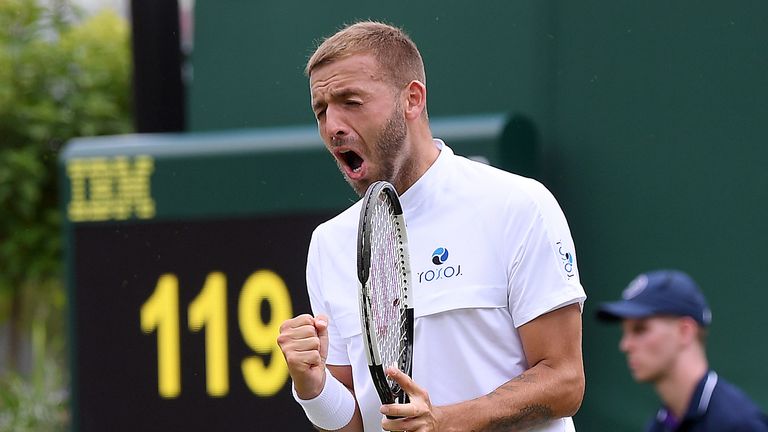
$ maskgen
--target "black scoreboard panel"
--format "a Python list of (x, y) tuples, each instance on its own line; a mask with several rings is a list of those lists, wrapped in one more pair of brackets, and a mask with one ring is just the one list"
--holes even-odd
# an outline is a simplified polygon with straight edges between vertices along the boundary
[[(280, 324), (287, 318), (310, 311), (305, 282), (306, 255), (312, 230), (357, 200), (323, 147), (314, 127), (190, 134), (134, 135), (81, 139), (68, 143), (60, 160), (69, 306), (72, 430), (77, 432), (164, 431), (309, 431), (313, 429), (292, 397), (287, 367), (276, 342)], [(457, 153), (474, 156), (499, 166), (508, 150), (500, 148), (505, 119), (502, 115), (432, 121)]]
[(214, 430), (200, 427), (213, 424), (218, 431), (255, 430), (312, 430), (304, 419), (284, 408), (292, 404), (287, 371), (275, 339), (281, 321), (310, 310), (303, 288), (307, 246), (312, 229), (331, 215), (325, 213), (254, 218), (114, 224), (86, 224), (75, 227), (74, 282), (78, 288), (75, 338), (80, 348), (76, 352), (80, 431)]

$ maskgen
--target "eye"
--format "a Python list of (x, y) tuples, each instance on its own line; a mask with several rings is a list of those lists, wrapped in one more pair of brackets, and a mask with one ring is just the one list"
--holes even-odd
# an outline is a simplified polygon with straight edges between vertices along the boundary
[(347, 100), (346, 102), (345, 100), (345, 105), (350, 106), (357, 106), (362, 105), (362, 102), (358, 100)]

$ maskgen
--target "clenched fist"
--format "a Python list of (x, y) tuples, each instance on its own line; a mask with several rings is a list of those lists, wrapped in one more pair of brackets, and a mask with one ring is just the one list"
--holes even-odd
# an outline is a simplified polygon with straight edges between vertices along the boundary
[(297, 395), (303, 400), (315, 398), (323, 389), (325, 382), (325, 371), (328, 348), (328, 317), (324, 315), (312, 316), (307, 313), (285, 321), (281, 326), (277, 341), (284, 355)]

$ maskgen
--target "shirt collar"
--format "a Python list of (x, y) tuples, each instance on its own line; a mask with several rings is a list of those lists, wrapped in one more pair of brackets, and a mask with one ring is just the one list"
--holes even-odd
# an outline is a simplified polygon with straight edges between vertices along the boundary
[(718, 374), (711, 369), (699, 382), (694, 392), (686, 412), (684, 418), (679, 420), (675, 418), (671, 412), (665, 407), (660, 408), (656, 415), (657, 422), (667, 425), (676, 425), (687, 419), (694, 419), (703, 416), (707, 412), (712, 395), (718, 380)]
[(444, 170), (449, 158), (454, 155), (453, 151), (440, 139), (433, 139), (434, 144), (440, 151), (438, 157), (421, 177), (407, 190), (400, 196), (401, 202), (405, 213), (411, 212), (423, 204), (428, 197), (436, 193), (441, 188), (434, 182), (439, 182), (441, 177), (439, 173)]
[(711, 369), (700, 381), (695, 391), (685, 417), (693, 418), (703, 416), (707, 411), (715, 387), (718, 381), (718, 376), (716, 372)]

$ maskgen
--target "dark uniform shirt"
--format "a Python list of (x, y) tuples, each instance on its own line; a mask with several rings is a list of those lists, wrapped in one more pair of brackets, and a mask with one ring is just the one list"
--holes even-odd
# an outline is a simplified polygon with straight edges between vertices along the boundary
[(690, 404), (685, 415), (682, 419), (677, 419), (665, 406), (660, 409), (654, 419), (650, 421), (646, 428), (647, 432), (768, 432), (768, 418), (752, 400), (737, 387), (721, 378), (714, 371), (710, 371), (702, 379), (696, 387)]

